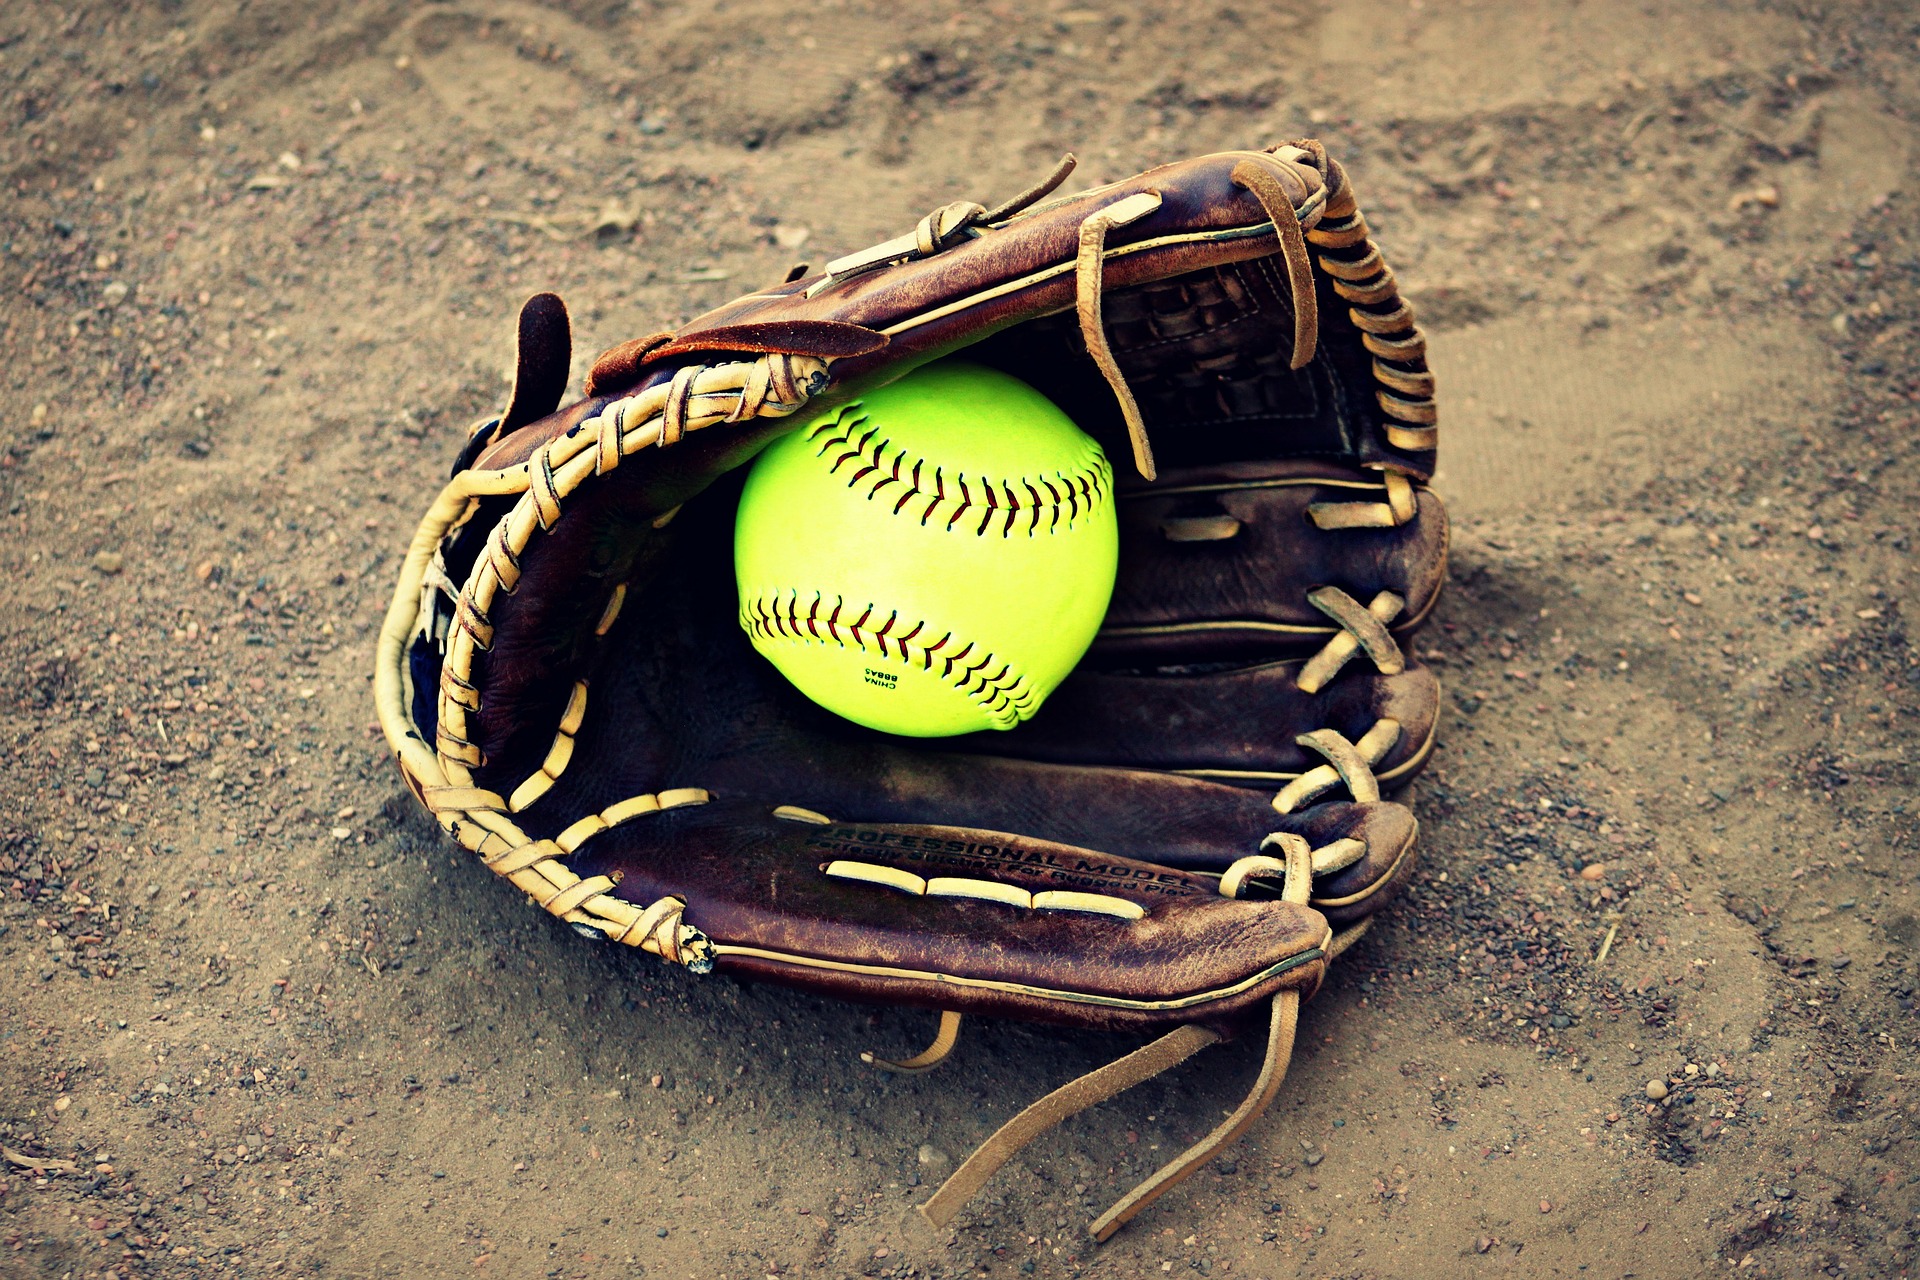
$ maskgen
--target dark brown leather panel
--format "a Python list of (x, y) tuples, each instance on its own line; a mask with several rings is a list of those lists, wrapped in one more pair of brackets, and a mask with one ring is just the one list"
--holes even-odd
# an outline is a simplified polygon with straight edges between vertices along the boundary
[[(1417, 491), (1417, 518), (1397, 528), (1327, 530), (1316, 527), (1307, 514), (1311, 504), (1382, 500), (1380, 489), (1294, 483), (1339, 469), (1283, 463), (1272, 466), (1267, 477), (1223, 482), (1245, 487), (1212, 487), (1196, 473), (1166, 475), (1161, 485), (1126, 493), (1119, 505), (1121, 552), (1115, 595), (1094, 652), (1094, 660), (1110, 665), (1141, 661), (1165, 664), (1318, 650), (1335, 624), (1307, 601), (1306, 591), (1317, 586), (1337, 586), (1364, 606), (1381, 590), (1403, 597), (1406, 609), (1389, 626), (1396, 633), (1409, 632), (1430, 611), (1444, 581), (1449, 531), (1443, 504), (1428, 490)], [(1229, 517), (1238, 531), (1216, 541), (1174, 541), (1167, 532), (1171, 524), (1208, 517)], [(1378, 474), (1347, 470), (1340, 478), (1357, 485), (1377, 486)], [(1277, 631), (1273, 627), (1309, 628), (1307, 635)], [(1275, 583), (1299, 584), (1299, 590), (1275, 591)]]
[(562, 300), (551, 292), (533, 295), (523, 306), (519, 317), (516, 374), (507, 409), (502, 413), (499, 429), (506, 434), (555, 412), (565, 391), (571, 363), (571, 332), (569, 316)]
[[(1295, 684), (1300, 662), (1279, 662), (1207, 672), (1168, 674), (1105, 673), (1082, 666), (1063, 683), (1030, 721), (1002, 733), (974, 734), (953, 741), (958, 748), (1047, 760), (1173, 771), (1300, 773), (1324, 761), (1295, 742), (1297, 735), (1332, 727), (1353, 742), (1385, 717), (1402, 724), (1401, 738), (1374, 770), (1387, 776), (1425, 754), (1437, 718), (1439, 686), (1431, 672), (1416, 665), (1393, 677), (1371, 673), (1362, 657), (1355, 679), (1337, 679), (1318, 695), (1304, 695)], [(1276, 791), (1280, 782), (1248, 780), (1245, 785)]]

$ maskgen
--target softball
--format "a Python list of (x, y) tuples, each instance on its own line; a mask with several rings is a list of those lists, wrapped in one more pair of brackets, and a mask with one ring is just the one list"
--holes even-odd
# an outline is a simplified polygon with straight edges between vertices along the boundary
[(848, 720), (885, 732), (923, 738), (1010, 727), (1032, 716), (1090, 646), (1109, 604), (1118, 564), (1112, 469), (1100, 446), (1035, 389), (1001, 372), (953, 359), (932, 364), (799, 427), (768, 448), (750, 469), (738, 509), (734, 555), (742, 625), (757, 650), (809, 699)]

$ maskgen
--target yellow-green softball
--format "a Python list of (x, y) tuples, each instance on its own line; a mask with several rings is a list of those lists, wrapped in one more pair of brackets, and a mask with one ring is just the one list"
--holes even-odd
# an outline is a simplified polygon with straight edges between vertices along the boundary
[(940, 736), (1012, 726), (1032, 715), (1086, 652), (1106, 612), (1115, 581), (1117, 546), (1112, 469), (1100, 446), (1045, 397), (1015, 377), (951, 358), (930, 365), (803, 425), (768, 448), (750, 469), (738, 510), (734, 555), (742, 624), (756, 648), (810, 699), (841, 716), (876, 730), (912, 736)]

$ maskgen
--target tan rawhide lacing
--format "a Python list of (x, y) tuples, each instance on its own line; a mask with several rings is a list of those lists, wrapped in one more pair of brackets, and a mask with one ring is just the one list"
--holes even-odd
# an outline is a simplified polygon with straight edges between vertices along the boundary
[(1362, 342), (1375, 358), (1371, 369), (1378, 384), (1377, 402), (1392, 421), (1386, 425), (1387, 440), (1397, 448), (1419, 453), (1436, 449), (1438, 436), (1434, 376), (1423, 369), (1416, 371), (1397, 366), (1424, 363), (1427, 345), (1414, 320), (1412, 306), (1399, 297), (1396, 279), (1386, 263), (1350, 190), (1342, 180), (1308, 239), (1315, 247), (1330, 250), (1359, 250), (1352, 257), (1330, 252), (1316, 255), (1316, 262), (1328, 276), (1336, 294), (1352, 304), (1348, 315), (1362, 333)]
[(1296, 679), (1296, 686), (1308, 694), (1319, 692), (1357, 652), (1364, 652), (1382, 674), (1397, 674), (1405, 670), (1405, 657), (1386, 626), (1404, 609), (1405, 599), (1391, 592), (1380, 591), (1364, 609), (1350, 594), (1331, 586), (1321, 586), (1308, 594), (1308, 601), (1340, 626), (1340, 630), (1305, 664)]
[[(1403, 727), (1390, 717), (1376, 721), (1356, 743), (1330, 727), (1297, 736), (1296, 741), (1329, 762), (1296, 775), (1201, 769), (1177, 771), (1200, 777), (1231, 777), (1242, 785), (1257, 781), (1290, 779), (1272, 801), (1277, 811), (1287, 814), (1344, 782), (1356, 802), (1376, 801), (1381, 795), (1379, 780), (1372, 770), (1399, 741)], [(1394, 675), (1406, 670), (1406, 657), (1386, 626), (1405, 608), (1402, 596), (1381, 590), (1364, 608), (1350, 594), (1329, 585), (1312, 590), (1306, 598), (1340, 628), (1300, 669), (1295, 678), (1296, 686), (1307, 695), (1320, 692), (1355, 655), (1364, 653), (1382, 674)], [(1417, 766), (1418, 758), (1399, 763), (1389, 778)]]
[(1329, 763), (1314, 767), (1291, 781), (1271, 801), (1275, 810), (1285, 815), (1343, 783), (1356, 803), (1378, 802), (1381, 793), (1372, 769), (1400, 739), (1402, 725), (1390, 718), (1379, 719), (1356, 743), (1327, 727), (1298, 735), (1295, 742), (1324, 757)]
[(897, 1061), (881, 1058), (871, 1052), (862, 1052), (859, 1057), (864, 1064), (898, 1074), (919, 1074), (930, 1070), (944, 1061), (957, 1043), (962, 1016), (958, 1011), (945, 1010), (940, 1013), (939, 1025), (934, 1039), (928, 1048), (910, 1058)]
[[(591, 836), (633, 818), (708, 799), (706, 791), (686, 787), (633, 798), (572, 824), (553, 840), (534, 840), (508, 814), (533, 801), (564, 767), (585, 703), (585, 684), (574, 688), (555, 743), (539, 771), (513, 793), (518, 805), (472, 782), (481, 754), (467, 732), (480, 701), (472, 677), (475, 658), (492, 640), (491, 605), (500, 592), (511, 592), (520, 576), (520, 558), (536, 534), (552, 528), (567, 497), (590, 477), (611, 471), (629, 454), (720, 423), (791, 415), (825, 384), (826, 361), (776, 352), (750, 361), (683, 368), (667, 383), (622, 398), (542, 447), (528, 462), (498, 471), (463, 471), (445, 487), (415, 534), (381, 631), (374, 693), (383, 729), (410, 783), (449, 834), (546, 909), (580, 928), (702, 970), (712, 966), (712, 946), (702, 933), (682, 921), (682, 900), (668, 897), (643, 908), (611, 896), (611, 877), (578, 877), (562, 861)], [(421, 603), (446, 578), (436, 561), (445, 536), (472, 516), (481, 498), (517, 495), (518, 500), (489, 536), (467, 584), (461, 588), (446, 642), (439, 701), (440, 731), (431, 747), (415, 731), (407, 713), (406, 648), (418, 627), (434, 625), (433, 613)], [(600, 622), (603, 631), (617, 608), (617, 599)]]
[(537, 451), (524, 466), (526, 488), (512, 511), (497, 523), (460, 595), (443, 662), (436, 747), (450, 766), (468, 769), (480, 765), (479, 748), (466, 737), (469, 715), (478, 708), (478, 692), (469, 680), (476, 654), (489, 646), (493, 635), (489, 612), (498, 593), (512, 591), (520, 578), (520, 557), (536, 533), (549, 531), (560, 518), (562, 500), (589, 477), (611, 473), (625, 455), (644, 447), (672, 445), (691, 430), (764, 416), (787, 416), (806, 402), (815, 380), (824, 381), (826, 364), (823, 360), (775, 353), (741, 364), (683, 367), (665, 384), (618, 400)]
[(1124, 418), (1136, 468), (1146, 480), (1153, 480), (1157, 474), (1143, 417), (1113, 354), (1104, 326), (1102, 301), (1107, 235), (1112, 227), (1124, 225), (1158, 209), (1162, 197), (1150, 192), (1127, 197), (1091, 214), (1080, 225), (1075, 270), (1076, 314), (1087, 351), (1115, 396)]
[[(1220, 1039), (1216, 1031), (1188, 1024), (1126, 1056), (1053, 1091), (1018, 1114), (987, 1139), (920, 1208), (935, 1226), (945, 1227), (1005, 1163), (1034, 1140), (1072, 1116), (1160, 1074)], [(1205, 1164), (1221, 1149), (1241, 1135), (1267, 1108), (1283, 1082), (1291, 1056), (1301, 999), (1299, 990), (1285, 990), (1273, 998), (1262, 1067), (1252, 1088), (1238, 1108), (1219, 1126), (1128, 1193), (1089, 1226), (1095, 1240), (1105, 1241), (1131, 1218)], [(1264, 846), (1282, 850), (1282, 859), (1264, 853), (1237, 860), (1222, 877), (1221, 893), (1236, 898), (1250, 877), (1280, 877), (1280, 900), (1305, 906), (1310, 897), (1314, 855), (1303, 838), (1285, 833), (1273, 833)], [(1364, 924), (1331, 938), (1325, 949), (1329, 958), (1339, 955), (1364, 932)], [(957, 1030), (957, 1015), (943, 1015), (943, 1037), (951, 1017)]]
[(808, 290), (810, 296), (865, 272), (906, 261), (934, 256), (967, 238), (981, 234), (983, 229), (1016, 215), (1050, 194), (1071, 174), (1077, 162), (1073, 155), (1065, 154), (1045, 179), (991, 209), (972, 201), (954, 201), (921, 218), (914, 231), (827, 263), (825, 275)]
[[(1273, 220), (1289, 267), (1297, 323), (1291, 367), (1302, 368), (1313, 355), (1317, 319), (1312, 307), (1314, 289), (1302, 239), (1326, 251), (1314, 257), (1337, 295), (1352, 305), (1348, 312), (1372, 356), (1378, 403), (1391, 420), (1385, 428), (1389, 442), (1400, 449), (1431, 450), (1438, 444), (1432, 375), (1395, 367), (1424, 362), (1425, 344), (1356, 203), (1342, 169), (1315, 142), (1288, 149), (1288, 155), (1306, 157), (1324, 177), (1324, 204), (1310, 220), (1296, 220), (1283, 190), (1266, 168), (1244, 161), (1233, 169), (1232, 179), (1253, 193)], [(1405, 657), (1386, 626), (1406, 608), (1404, 598), (1381, 590), (1364, 606), (1338, 587), (1322, 586), (1309, 593), (1308, 601), (1340, 628), (1303, 666), (1295, 682), (1304, 693), (1318, 693), (1356, 653), (1364, 652), (1383, 675), (1405, 671)], [(1400, 738), (1401, 725), (1382, 718), (1355, 744), (1331, 728), (1300, 735), (1297, 741), (1328, 760), (1291, 781), (1272, 801), (1276, 810), (1286, 814), (1343, 782), (1357, 802), (1377, 801), (1381, 792), (1371, 769)], [(1417, 501), (1409, 475), (1383, 468), (1384, 502), (1310, 503), (1309, 516), (1322, 529), (1378, 528), (1404, 525), (1417, 515)], [(1292, 236), (1281, 229), (1291, 221)]]
[[(864, 1052), (860, 1055), (863, 1062), (889, 1071), (922, 1072), (943, 1061), (957, 1044), (961, 1015), (953, 1011), (943, 1011), (934, 1041), (921, 1053), (898, 1063)], [(1353, 837), (1343, 837), (1310, 851), (1311, 875), (1316, 878), (1344, 869), (1359, 861), (1367, 851), (1366, 841)], [(1247, 857), (1237, 861), (1220, 878), (1222, 895), (1237, 899), (1248, 879), (1274, 869), (1272, 858)], [(1261, 844), (1262, 854), (1296, 837), (1272, 832)], [(1129, 919), (1140, 918), (1145, 912), (1135, 906), (1130, 912), (1102, 908), (1105, 912)], [(1042, 896), (1095, 898), (1100, 896), (1068, 893)], [(812, 815), (804, 820), (826, 822), (825, 817)], [(788, 812), (808, 812), (782, 806)], [(1263, 880), (1262, 887), (1272, 889), (1271, 885)], [(1108, 899), (1116, 904), (1124, 900)]]
[[(1326, 180), (1327, 201), (1304, 238), (1323, 252), (1314, 257), (1338, 296), (1350, 303), (1349, 313), (1371, 355), (1379, 405), (1389, 418), (1386, 435), (1395, 447), (1418, 451), (1436, 448), (1437, 433), (1432, 374), (1395, 368), (1395, 363), (1423, 363), (1426, 345), (1362, 216), (1341, 168), (1315, 143), (1302, 144)], [(1365, 653), (1383, 675), (1405, 671), (1405, 656), (1386, 627), (1405, 609), (1405, 599), (1383, 590), (1363, 606), (1339, 587), (1322, 586), (1309, 593), (1307, 601), (1341, 628), (1304, 664), (1295, 682), (1304, 693), (1319, 693), (1356, 653)], [(1330, 728), (1301, 735), (1295, 740), (1328, 760), (1291, 781), (1273, 799), (1276, 811), (1288, 814), (1343, 782), (1356, 802), (1378, 801), (1381, 791), (1372, 769), (1400, 739), (1401, 724), (1383, 717), (1356, 744)], [(1308, 515), (1321, 529), (1381, 528), (1407, 524), (1418, 512), (1412, 479), (1397, 470), (1382, 469), (1385, 502), (1322, 502), (1309, 504)], [(1265, 205), (1272, 198), (1248, 183)]]
[[(1434, 451), (1438, 442), (1434, 376), (1424, 368), (1427, 342), (1415, 322), (1413, 307), (1399, 296), (1397, 282), (1376, 243), (1340, 166), (1328, 158), (1318, 143), (1302, 143), (1327, 179), (1328, 195), (1321, 217), (1306, 234), (1307, 242), (1321, 251), (1314, 259), (1339, 297), (1352, 304), (1348, 312), (1371, 356), (1377, 403), (1389, 419), (1384, 432), (1393, 447), (1414, 452)], [(1380, 469), (1387, 496), (1385, 503), (1321, 503), (1310, 506), (1309, 516), (1323, 529), (1399, 526), (1412, 520), (1417, 510), (1411, 477), (1384, 464)]]
[[(1282, 158), (1311, 163), (1324, 182), (1298, 210), (1264, 157), (1238, 162), (1231, 179), (1254, 196), (1271, 221), (1286, 266), (1295, 325), (1289, 367), (1303, 369), (1316, 354), (1319, 328), (1317, 296), (1306, 244), (1329, 250), (1316, 258), (1338, 296), (1354, 305), (1349, 312), (1371, 354), (1379, 404), (1388, 416), (1387, 437), (1397, 448), (1432, 449), (1437, 441), (1431, 374), (1399, 369), (1389, 362), (1423, 362), (1426, 345), (1361, 215), (1342, 171), (1316, 142), (1280, 148)], [(1156, 475), (1144, 422), (1105, 336), (1101, 300), (1106, 231), (1158, 208), (1158, 197), (1148, 192), (1097, 211), (1082, 224), (1076, 271), (1077, 313), (1083, 340), (1121, 406), (1139, 471), (1150, 481)], [(1364, 606), (1338, 587), (1322, 586), (1310, 593), (1307, 600), (1339, 628), (1302, 668), (1295, 682), (1304, 693), (1319, 693), (1356, 653), (1365, 653), (1383, 675), (1405, 671), (1405, 657), (1386, 626), (1406, 608), (1403, 597), (1383, 590)], [(1344, 780), (1357, 801), (1378, 800), (1380, 791), (1371, 769), (1400, 738), (1399, 723), (1382, 719), (1356, 745), (1329, 728), (1301, 736), (1298, 741), (1329, 760), (1292, 781), (1273, 801), (1276, 809), (1285, 814)], [(1317, 526), (1327, 530), (1392, 527), (1410, 522), (1418, 512), (1412, 480), (1398, 470), (1381, 470), (1385, 502), (1313, 502), (1307, 510)], [(1233, 536), (1239, 525), (1207, 529), (1205, 537)], [(1359, 256), (1341, 256), (1359, 246)]]
[(545, 794), (559, 778), (571, 760), (575, 736), (584, 720), (587, 700), (587, 683), (579, 680), (574, 685), (553, 742), (539, 769), (514, 790), (508, 800), (508, 808), (514, 812), (523, 811)]

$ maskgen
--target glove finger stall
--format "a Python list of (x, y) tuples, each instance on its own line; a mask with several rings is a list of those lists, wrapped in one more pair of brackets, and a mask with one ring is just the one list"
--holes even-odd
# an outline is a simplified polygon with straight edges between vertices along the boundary
[(1352, 671), (1313, 695), (1297, 687), (1302, 663), (1293, 661), (1187, 674), (1076, 671), (1031, 720), (1007, 732), (959, 739), (967, 749), (990, 750), (1031, 759), (1164, 771), (1274, 791), (1324, 759), (1300, 744), (1299, 736), (1329, 728), (1355, 743), (1372, 733), (1390, 734), (1393, 742), (1371, 768), (1381, 785), (1395, 785), (1416, 773), (1429, 755), (1439, 704), (1439, 684), (1428, 668), (1413, 666), (1391, 676)]
[[(1303, 461), (1241, 478), (1170, 477), (1152, 488), (1120, 494), (1121, 567), (1112, 604), (1091, 656), (1098, 664), (1185, 663), (1298, 653), (1315, 650), (1340, 631), (1338, 623), (1307, 598), (1313, 587), (1336, 587), (1364, 608), (1384, 591), (1400, 601), (1386, 627), (1396, 636), (1408, 634), (1422, 622), (1438, 597), (1445, 574), (1448, 529), (1443, 503), (1427, 489), (1413, 491), (1417, 514), (1405, 523), (1379, 528), (1322, 529), (1312, 519), (1313, 507), (1383, 501), (1379, 475)], [(1299, 584), (1295, 590), (1276, 589), (1276, 584)]]
[(1288, 902), (1224, 899), (1207, 877), (1031, 837), (949, 826), (781, 820), (760, 804), (715, 802), (651, 814), (594, 836), (570, 861), (577, 874), (614, 879), (616, 895), (639, 906), (673, 896), (685, 902), (681, 920), (710, 939), (715, 968), (868, 1001), (965, 1012), (986, 1011), (1092, 1028), (1150, 1030), (1197, 1021), (1227, 1035), (1281, 989), (1313, 990), (1323, 974), (1330, 929), (1317, 911)]

